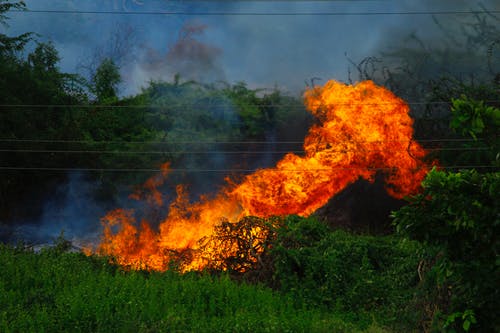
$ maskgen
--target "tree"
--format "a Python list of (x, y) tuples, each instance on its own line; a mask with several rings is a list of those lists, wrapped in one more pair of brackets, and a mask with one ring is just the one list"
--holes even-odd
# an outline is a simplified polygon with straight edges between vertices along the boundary
[(498, 198), (500, 191), (500, 172), (481, 174), (473, 170), (451, 173), (434, 169), (428, 175), (422, 184), (423, 192), (409, 199), (409, 204), (393, 214), (398, 233), (422, 242), (428, 246), (436, 246), (441, 250), (426, 274), (427, 285), (430, 286), (431, 301), (438, 310), (434, 319), (444, 328), (462, 327), (466, 331), (477, 322), (474, 328), (480, 331), (500, 331), (500, 321), (497, 314), (500, 303), (500, 292), (497, 285), (500, 278), (500, 263), (498, 259), (500, 248), (498, 237), (500, 233), (500, 221), (499, 217), (500, 205)]
[[(25, 167), (43, 168), (56, 166), (62, 168), (75, 164), (79, 157), (60, 154), (37, 153), (36, 150), (53, 149), (48, 140), (62, 140), (79, 139), (80, 132), (75, 120), (79, 109), (71, 107), (62, 107), (62, 105), (81, 104), (85, 94), (77, 94), (80, 85), (76, 75), (61, 73), (58, 68), (59, 54), (52, 43), (38, 43), (33, 51), (25, 57), (23, 53), (26, 43), (31, 40), (31, 33), (26, 33), (16, 37), (10, 37), (0, 33), (0, 105), (0, 131), (2, 140), (2, 167), (7, 168), (1, 171), (0, 184), (0, 219), (12, 223), (25, 218), (35, 220), (40, 213), (47, 191), (53, 190), (57, 183), (64, 180), (65, 173), (27, 172), (17, 169)], [(0, 0), (0, 24), (6, 25), (6, 12), (13, 9), (20, 10), (25, 8), (24, 2), (12, 2)], [(24, 145), (18, 144), (23, 140), (35, 140)], [(30, 209), (25, 209), (28, 200)]]
[(443, 143), (439, 155), (440, 164), (447, 167), (468, 166), (476, 167), (479, 172), (489, 172), (492, 168), (500, 166), (500, 138), (498, 134), (500, 130), (500, 109), (487, 104), (483, 101), (472, 98), (466, 95), (462, 95), (458, 98), (452, 98), (451, 113), (449, 119), (449, 128), (452, 130), (453, 140)]
[[(499, 153), (500, 141), (498, 136), (500, 124), (500, 109), (488, 105), (482, 101), (464, 95), (452, 100), (449, 128), (457, 135), (458, 147), (444, 147), (440, 160), (441, 164), (455, 166), (464, 165), (477, 167), (481, 172), (474, 170), (461, 170), (457, 166), (454, 173), (433, 169), (422, 183), (423, 192), (407, 199), (409, 204), (392, 214), (398, 233), (419, 241), (430, 247), (437, 247), (440, 251), (429, 266), (425, 279), (429, 294), (429, 301), (438, 311), (433, 314), (435, 322), (443, 329), (450, 330), (458, 329), (468, 331), (472, 325), (480, 331), (499, 331), (500, 325), (496, 313), (500, 305), (500, 293), (497, 287), (500, 276), (500, 263), (498, 259), (500, 248), (498, 237), (500, 233), (500, 202), (497, 197), (500, 192)], [(485, 89), (473, 89), (471, 93), (484, 93)]]
[(46, 43), (39, 43), (33, 53), (28, 56), (28, 62), (32, 67), (35, 71), (42, 72), (48, 72), (53, 73), (57, 71), (57, 64), (60, 60), (58, 52), (52, 42)]
[(93, 87), (93, 91), (96, 96), (98, 101), (101, 102), (116, 100), (118, 93), (118, 86), (121, 81), (121, 76), (119, 72), (119, 68), (112, 59), (106, 58), (101, 63), (97, 69), (95, 74), (92, 79)]
[[(16, 37), (10, 37), (5, 34), (0, 33), (0, 56), (12, 55), (15, 51), (19, 51), (23, 49), (25, 45), (31, 38), (32, 33), (28, 32)], [(12, 9), (21, 10), (25, 9), (25, 5), (24, 1), (16, 2), (11, 3), (9, 0), (0, 0), (0, 25), (7, 26), (6, 20), (9, 18), (4, 14), (8, 11)]]

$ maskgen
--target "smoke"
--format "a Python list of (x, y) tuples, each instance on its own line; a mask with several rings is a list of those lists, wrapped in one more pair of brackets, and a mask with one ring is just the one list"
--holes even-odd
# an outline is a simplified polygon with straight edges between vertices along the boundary
[(219, 58), (222, 53), (221, 49), (208, 43), (199, 40), (199, 37), (204, 35), (207, 25), (191, 21), (180, 28), (176, 41), (169, 47), (165, 53), (152, 47), (146, 47), (144, 52), (139, 57), (140, 60), (136, 63), (132, 72), (132, 79), (134, 87), (145, 86), (149, 80), (168, 81), (177, 76), (181, 78), (185, 81), (195, 81), (201, 83), (211, 83), (221, 81), (225, 81), (226, 77), (223, 68), (219, 62)]
[[(127, 26), (134, 31), (134, 40), (125, 47), (132, 56), (120, 65), (124, 79), (123, 95), (136, 93), (152, 79), (171, 80), (174, 74), (179, 73), (187, 78), (205, 81), (226, 80), (230, 82), (246, 81), (251, 87), (269, 87), (275, 85), (298, 94), (304, 87), (304, 81), (316, 77), (326, 80), (332, 78), (342, 81), (349, 81), (349, 58), (356, 62), (368, 56), (380, 56), (384, 51), (418, 47), (407, 37), (413, 35), (431, 49), (454, 45), (449, 36), (462, 40), (464, 23), (474, 21), (474, 15), (342, 15), (335, 16), (299, 15), (303, 13), (332, 13), (458, 11), (489, 9), (498, 11), (500, 4), (492, 0), (480, 2), (443, 0), (437, 1), (426, 0), (417, 2), (408, 0), (394, 2), (380, 1), (285, 1), (272, 2), (258, 1), (223, 1), (219, 2), (111, 0), (101, 1), (51, 1), (50, 5), (45, 2), (27, 0), (27, 8), (101, 11), (186, 12), (192, 16), (166, 15), (42, 14), (11, 13), (10, 30), (14, 34), (33, 30), (45, 38), (53, 41), (63, 57), (61, 68), (72, 73), (85, 59), (74, 55), (83, 55), (91, 59), (93, 50), (101, 50), (113, 45), (118, 26)], [(197, 12), (268, 13), (288, 13), (292, 15), (231, 15), (219, 16), (193, 15)], [(471, 72), (481, 64), (469, 57), (455, 66), (469, 66)], [(485, 18), (498, 25), (498, 21), (487, 15), (480, 15), (481, 20)], [(127, 29), (122, 29), (123, 36), (127, 35)]]
[(98, 185), (96, 183), (85, 178), (83, 174), (77, 172), (68, 174), (68, 181), (60, 185), (48, 198), (44, 205), (41, 217), (36, 221), (15, 226), (10, 227), (10, 230), (5, 231), (5, 238), (3, 241), (14, 243), (18, 241), (23, 241), (29, 244), (42, 244), (51, 243), (63, 232), (65, 238), (70, 240), (77, 245), (98, 241), (99, 237), (100, 223), (97, 217), (103, 215), (110, 207), (103, 203), (96, 200), (94, 192)]

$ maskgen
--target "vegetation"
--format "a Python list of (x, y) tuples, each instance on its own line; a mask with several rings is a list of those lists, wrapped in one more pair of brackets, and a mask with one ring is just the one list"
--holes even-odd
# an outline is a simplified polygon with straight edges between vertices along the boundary
[(234, 282), (225, 275), (217, 276), (192, 273), (182, 275), (172, 271), (161, 273), (136, 271), (126, 272), (109, 264), (106, 258), (87, 257), (79, 253), (66, 253), (52, 249), (47, 249), (37, 253), (17, 247), (0, 246), (0, 322), (0, 331), (5, 332), (168, 332), (176, 331), (199, 332), (353, 332), (361, 331), (384, 332), (382, 328), (368, 318), (363, 323), (339, 313), (329, 312), (309, 307), (288, 295), (277, 293), (263, 286)]
[[(342, 230), (332, 230), (321, 221), (313, 217), (289, 216), (285, 218), (276, 218), (262, 219), (248, 216), (237, 223), (223, 223), (209, 240), (204, 242), (208, 247), (212, 257), (208, 269), (212, 271), (226, 271), (239, 280), (263, 283), (274, 289), (281, 291), (310, 306), (359, 315), (366, 312), (379, 312), (379, 320), (385, 324), (394, 324), (396, 316), (402, 324), (402, 308), (408, 305), (413, 296), (419, 281), (417, 267), (425, 254), (424, 248), (417, 243), (393, 236), (384, 236), (354, 235)], [(259, 238), (251, 236), (253, 227), (260, 229)]]
[[(483, 102), (462, 95), (461, 98), (452, 100), (450, 128), (461, 137), (470, 139), (461, 145), (463, 149), (450, 160), (450, 155), (443, 155), (441, 159), (444, 163), (451, 163), (454, 172), (431, 170), (422, 184), (423, 192), (408, 199), (409, 204), (394, 213), (394, 222), (400, 234), (419, 241), (426, 246), (435, 246), (439, 251), (426, 265), (425, 284), (421, 296), (435, 329), (439, 328), (451, 331), (459, 330), (500, 331), (500, 322), (496, 314), (500, 308), (498, 284), (500, 277), (500, 263), (498, 259), (500, 248), (498, 237), (500, 230), (499, 205), (500, 181), (499, 164), (500, 139), (498, 135), (500, 128), (500, 109), (487, 105)], [(478, 170), (460, 170), (459, 165), (476, 165)]]
[(410, 199), (410, 204), (394, 214), (399, 232), (420, 241), (424, 244), (439, 247), (439, 252), (428, 265), (427, 280), (428, 302), (434, 302), (435, 320), (444, 322), (445, 327), (461, 327), (466, 331), (472, 326), (483, 331), (498, 331), (500, 323), (496, 314), (500, 306), (498, 284), (500, 273), (500, 264), (498, 257), (500, 246), (498, 239), (500, 228), (498, 192), (500, 194), (500, 173), (481, 174), (473, 170), (450, 173), (432, 170), (423, 183), (424, 192)]

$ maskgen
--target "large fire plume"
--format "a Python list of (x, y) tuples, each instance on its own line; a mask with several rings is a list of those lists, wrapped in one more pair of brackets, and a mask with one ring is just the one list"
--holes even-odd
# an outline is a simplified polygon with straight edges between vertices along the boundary
[[(387, 90), (367, 80), (352, 86), (330, 80), (325, 85), (308, 89), (304, 95), (305, 106), (319, 120), (310, 130), (304, 142), (304, 153), (300, 156), (289, 152), (274, 168), (259, 170), (244, 177), (240, 183), (229, 183), (215, 195), (200, 198), (198, 202), (190, 202), (184, 186), (177, 185), (177, 198), (170, 203), (167, 216), (161, 219), (156, 231), (151, 226), (153, 221), (143, 220), (138, 224), (132, 210), (117, 209), (108, 213), (102, 220), (104, 227), (103, 238), (97, 253), (113, 256), (119, 264), (135, 269), (167, 270), (173, 253), (189, 252), (188, 260), (183, 263), (183, 270), (201, 269), (207, 265), (207, 256), (195, 255), (200, 246), (199, 240), (212, 234), (215, 227), (223, 221), (235, 222), (246, 216), (266, 217), (293, 214), (308, 216), (323, 205), (337, 193), (360, 178), (372, 181), (377, 173), (383, 173), (386, 178), (386, 187), (389, 194), (397, 198), (416, 192), (428, 169), (422, 160), (425, 155), (424, 149), (412, 139), (413, 131), (413, 122), (409, 115), (409, 108), (405, 102)], [(167, 176), (169, 164), (162, 165), (162, 174), (148, 180), (143, 191), (146, 195), (134, 193), (133, 198), (147, 200), (150, 204), (163, 205), (163, 196), (157, 189)]]

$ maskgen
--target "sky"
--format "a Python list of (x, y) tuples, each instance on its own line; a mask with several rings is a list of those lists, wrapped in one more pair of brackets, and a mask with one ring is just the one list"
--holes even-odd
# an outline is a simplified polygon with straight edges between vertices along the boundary
[[(223, 80), (232, 83), (244, 81), (251, 87), (280, 88), (291, 93), (300, 92), (312, 78), (319, 78), (324, 82), (329, 79), (348, 81), (350, 61), (359, 62), (365, 57), (376, 56), (388, 49), (398, 47), (411, 33), (429, 41), (442, 33), (430, 14), (410, 15), (400, 13), (481, 10), (480, 3), (473, 1), (449, 0), (390, 0), (312, 1), (280, 0), (276, 1), (152, 0), (26, 0), (27, 8), (31, 10), (48, 11), (60, 10), (73, 12), (33, 12), (11, 13), (7, 33), (13, 35), (29, 31), (37, 32), (39, 40), (53, 42), (60, 53), (62, 70), (89, 75), (103, 57), (112, 57), (119, 64), (124, 82), (121, 87), (121, 95), (135, 94), (152, 79), (171, 81), (175, 72), (187, 79), (212, 82)], [(443, 25), (450, 25), (464, 19), (467, 15), (435, 15)], [(490, 10), (500, 10), (500, 4), (495, 1), (481, 1), (482, 5)], [(205, 15), (218, 12), (228, 15)], [(241, 15), (245, 13), (267, 15)], [(362, 13), (379, 13), (369, 15)]]

